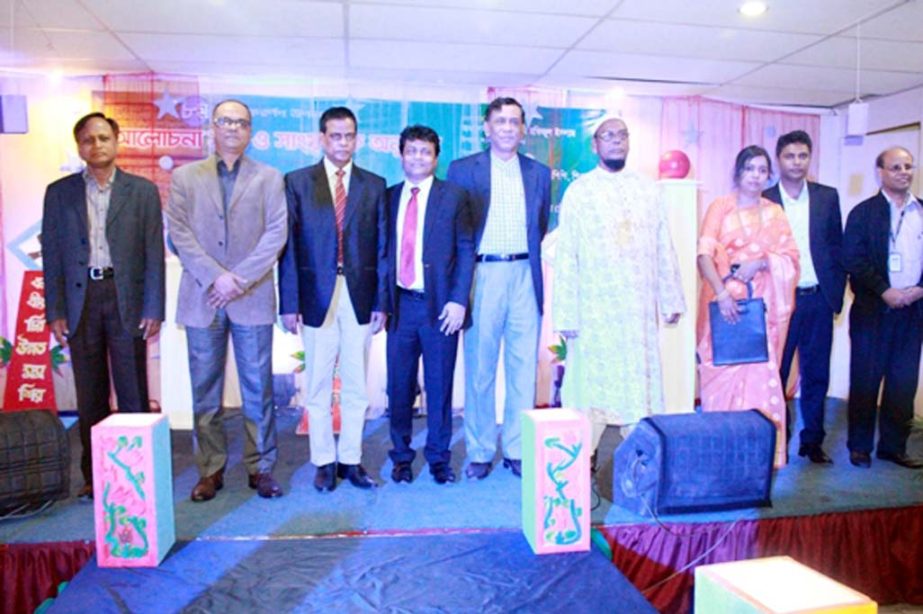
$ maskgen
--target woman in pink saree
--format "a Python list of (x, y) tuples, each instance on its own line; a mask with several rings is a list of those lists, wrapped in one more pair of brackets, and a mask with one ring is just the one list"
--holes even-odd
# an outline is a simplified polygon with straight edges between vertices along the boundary
[[(779, 205), (760, 196), (771, 173), (770, 157), (762, 147), (748, 146), (737, 155), (734, 174), (735, 192), (710, 203), (703, 222), (697, 248), (697, 263), (703, 279), (700, 296), (697, 326), (697, 348), (702, 411), (721, 411), (758, 409), (777, 426), (775, 466), (780, 467), (786, 463), (786, 404), (784, 388), (779, 375), (779, 365), (794, 304), (794, 293), (799, 275), (799, 254), (784, 211)], [(766, 303), (768, 362), (721, 366), (714, 366), (707, 303), (717, 301), (723, 318), (730, 323), (738, 320), (736, 299), (747, 298), (747, 281), (752, 284), (754, 297), (761, 297)]]

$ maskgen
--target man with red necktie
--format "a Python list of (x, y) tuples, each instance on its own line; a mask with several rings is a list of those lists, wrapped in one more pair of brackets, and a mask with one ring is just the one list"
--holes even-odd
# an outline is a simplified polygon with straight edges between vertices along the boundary
[[(301, 330), (304, 346), (311, 461), (316, 467), (314, 486), (320, 493), (334, 490), (337, 477), (347, 480), (355, 487), (365, 489), (378, 486), (361, 465), (362, 436), (368, 400), (366, 389), (366, 367), (371, 336), (383, 328), (386, 233), (383, 178), (353, 165), (352, 157), (356, 149), (357, 123), (355, 115), (346, 107), (331, 107), (322, 114), (319, 122), (324, 158), (317, 164), (288, 173), (285, 178), (289, 220), (289, 239), (279, 263), (280, 310), (284, 327), (293, 334)], [(341, 429), (338, 442), (334, 437), (331, 405), (333, 374), (338, 359), (341, 382)]]
[(422, 354), (427, 406), (427, 433), (424, 455), (434, 479), (440, 485), (457, 479), (450, 463), (452, 385), (460, 330), (471, 323), (467, 308), (474, 266), (473, 230), (465, 191), (455, 185), (434, 178), (440, 148), (438, 134), (427, 126), (414, 125), (403, 129), (398, 142), (406, 181), (388, 188), (388, 278), (386, 287), (388, 319), (387, 366), (392, 448), (389, 454), (393, 462), (392, 478), (394, 482), (412, 482), (412, 464), (416, 451), (410, 447), (412, 435), (412, 409), (416, 391), (418, 364)]

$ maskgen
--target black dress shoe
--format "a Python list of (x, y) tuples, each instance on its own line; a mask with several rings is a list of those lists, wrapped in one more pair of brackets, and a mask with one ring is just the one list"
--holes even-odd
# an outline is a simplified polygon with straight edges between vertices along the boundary
[(361, 464), (350, 465), (346, 464), (338, 464), (337, 469), (337, 475), (340, 479), (347, 480), (354, 486), (361, 489), (367, 489), (376, 488), (378, 485), (367, 473)]
[(503, 467), (511, 470), (514, 476), (521, 477), (522, 473), (521, 468), (521, 459), (512, 459), (504, 457), (503, 460)]
[(435, 481), (439, 484), (443, 484), (457, 481), (456, 480), (456, 475), (448, 463), (440, 462), (430, 466), (430, 471), (433, 476)]
[(590, 459), (590, 463), (591, 475), (598, 473), (598, 450), (593, 452)]
[(248, 484), (251, 489), (256, 489), (259, 496), (263, 498), (275, 498), (283, 496), (282, 488), (269, 472), (263, 472), (249, 475)]
[(405, 482), (410, 484), (413, 480), (413, 476), (411, 463), (407, 462), (399, 462), (394, 465), (391, 474), (392, 480), (396, 483)]
[(465, 472), (467, 478), (481, 480), (487, 477), (491, 471), (492, 467), (491, 463), (487, 462), (482, 463), (480, 462), (470, 462)]
[(799, 456), (808, 458), (812, 463), (819, 464), (832, 464), (833, 460), (824, 452), (820, 445), (814, 444), (802, 444), (799, 448)]
[(850, 463), (857, 467), (869, 468), (871, 465), (871, 461), (870, 454), (866, 452), (850, 451)]
[(330, 464), (322, 465), (317, 467), (314, 482), (314, 486), (317, 491), (322, 492), (326, 491), (331, 492), (336, 488), (336, 463), (328, 463)]
[(923, 468), (923, 461), (909, 457), (906, 453), (896, 454), (879, 451), (875, 454), (878, 459), (885, 460), (909, 469), (918, 469)]
[(93, 501), (93, 488), (91, 484), (86, 484), (78, 491), (77, 495), (77, 499), (83, 501)]

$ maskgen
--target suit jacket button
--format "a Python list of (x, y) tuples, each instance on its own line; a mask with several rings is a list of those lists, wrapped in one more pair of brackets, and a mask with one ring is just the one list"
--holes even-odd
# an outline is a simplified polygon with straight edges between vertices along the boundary
[(76, 283), (76, 287), (80, 288), (82, 287), (82, 283), (78, 282)]

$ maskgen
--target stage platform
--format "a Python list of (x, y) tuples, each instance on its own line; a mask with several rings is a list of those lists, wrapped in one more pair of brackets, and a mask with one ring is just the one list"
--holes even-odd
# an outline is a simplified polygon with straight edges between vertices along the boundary
[[(871, 470), (851, 467), (845, 447), (845, 403), (831, 399), (828, 409), (830, 427), (826, 449), (836, 464), (818, 467), (794, 455), (788, 466), (776, 472), (772, 492), (773, 507), (704, 514), (674, 515), (662, 519), (664, 527), (611, 504), (611, 452), (620, 440), (612, 428), (605, 435), (601, 450), (602, 467), (598, 477), (599, 497), (591, 521), (605, 536), (617, 567), (661, 611), (688, 611), (694, 565), (774, 554), (788, 554), (883, 602), (923, 603), (923, 471), (911, 471), (874, 459)], [(246, 486), (246, 472), (239, 462), (243, 428), (239, 414), (228, 419), (232, 463), (225, 474), (225, 487), (211, 503), (193, 503), (187, 498), (197, 479), (188, 431), (172, 433), (177, 545), (160, 570), (183, 565), (184, 551), (207, 553), (224, 546), (241, 553), (297, 544), (300, 552), (342, 541), (347, 553), (382, 547), (396, 539), (408, 539), (425, 556), (429, 546), (493, 534), (528, 552), (520, 527), (520, 481), (498, 465), (484, 482), (463, 478), (463, 424), (456, 418), (453, 439), (453, 465), (461, 481), (441, 487), (433, 482), (421, 458), (414, 464), (415, 480), (411, 485), (390, 483), (388, 424), (384, 418), (367, 423), (363, 464), (382, 485), (374, 491), (361, 491), (342, 483), (334, 493), (318, 494), (312, 487), (314, 470), (308, 461), (307, 438), (293, 435), (298, 414), (287, 409), (279, 413), (279, 463), (275, 473), (287, 494), (278, 500), (262, 500)], [(69, 551), (75, 569), (91, 554), (93, 533), (92, 506), (70, 499), (35, 517), (0, 524), (0, 559), (4, 564), (34, 549), (46, 561), (57, 543), (58, 557)], [(76, 429), (72, 428), (74, 493), (80, 487)], [(416, 419), (414, 447), (423, 448), (425, 421)], [(909, 451), (923, 456), (923, 435), (914, 433)], [(55, 604), (61, 608), (79, 588), (76, 579)], [(48, 590), (69, 576), (62, 562)], [(313, 592), (300, 589), (297, 603), (311, 603)], [(438, 582), (429, 596), (435, 600), (444, 596)], [(3, 584), (2, 593), (23, 589)], [(861, 557), (856, 561), (845, 560), (838, 553)], [(335, 590), (328, 585), (316, 584), (320, 592)], [(387, 583), (387, 575), (374, 580)]]

